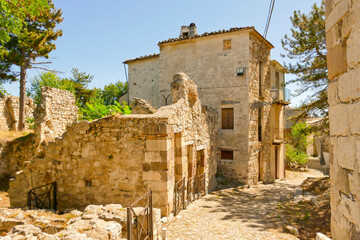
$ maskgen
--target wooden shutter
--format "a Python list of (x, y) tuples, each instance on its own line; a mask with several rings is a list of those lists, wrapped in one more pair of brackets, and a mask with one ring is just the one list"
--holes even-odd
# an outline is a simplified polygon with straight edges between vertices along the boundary
[(222, 111), (222, 129), (233, 129), (234, 127), (234, 112), (233, 108), (223, 108)]
[(221, 159), (229, 160), (233, 160), (233, 151), (221, 150)]

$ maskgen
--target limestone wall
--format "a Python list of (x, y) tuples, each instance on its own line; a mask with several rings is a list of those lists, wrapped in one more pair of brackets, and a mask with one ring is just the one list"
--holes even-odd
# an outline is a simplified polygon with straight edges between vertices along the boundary
[[(248, 183), (251, 184), (257, 183), (260, 173), (260, 180), (264, 180), (266, 182), (274, 181), (271, 175), (271, 144), (272, 142), (270, 132), (271, 131), (270, 116), (271, 105), (267, 104), (268, 105), (255, 104), (260, 102), (271, 103), (272, 101), (270, 94), (271, 83), (270, 78), (270, 48), (265, 45), (264, 42), (259, 41), (258, 37), (254, 35), (250, 35), (250, 53), (249, 74), (250, 72), (249, 81), (249, 96), (248, 94), (250, 105), (249, 122), (248, 137), (249, 149), (248, 151), (249, 157), (247, 169), (248, 179)], [(261, 111), (262, 139), (259, 143), (258, 139), (258, 117), (259, 111)], [(259, 95), (259, 60), (262, 64), (262, 96)], [(259, 153), (260, 155), (260, 164), (259, 161)]]
[[(77, 120), (77, 108), (75, 105), (75, 96), (71, 93), (66, 91), (48, 87), (44, 87), (42, 90), (42, 101), (37, 107), (34, 112), (34, 121), (36, 125), (35, 133), (14, 140), (5, 144), (0, 154), (1, 165), (0, 166), (0, 176), (9, 175), (13, 178), (18, 170), (22, 169), (24, 162), (32, 159), (43, 154), (42, 149), (46, 142), (50, 141), (54, 141), (56, 137), (60, 137), (66, 129), (66, 126), (70, 125)], [(14, 97), (8, 97), (12, 101), (6, 100), (12, 103), (12, 105), (18, 106), (18, 98)], [(31, 116), (30, 114), (30, 110), (27, 111), (27, 116)], [(28, 103), (32, 103), (31, 98)]]
[[(173, 96), (178, 96), (175, 104), (162, 107), (154, 114), (138, 114), (119, 116), (111, 116), (91, 122), (83, 121), (72, 124), (62, 136), (49, 143), (44, 149), (44, 155), (33, 159), (21, 171), (17, 172), (15, 180), (11, 181), (9, 193), (12, 206), (25, 206), (27, 193), (31, 188), (55, 181), (58, 183), (58, 208), (63, 210), (69, 208), (82, 208), (90, 204), (100, 204), (119, 203), (126, 207), (148, 191), (152, 189), (154, 206), (161, 208), (162, 215), (167, 215), (172, 211), (175, 179), (175, 171), (181, 172), (181, 177), (186, 177), (188, 166), (186, 149), (188, 145), (192, 145), (194, 150), (203, 150), (205, 155), (204, 162), (206, 163), (203, 169), (208, 175), (211, 180), (216, 171), (216, 165), (210, 162), (211, 151), (210, 134), (215, 131), (207, 127), (205, 114), (202, 112), (200, 100), (189, 87), (192, 83), (184, 74), (178, 74), (175, 79)], [(182, 93), (175, 93), (178, 89)]]
[(43, 87), (41, 90), (41, 102), (37, 107), (34, 114), (35, 120), (35, 134), (39, 139), (39, 143), (46, 141), (54, 141), (55, 137), (61, 136), (65, 131), (67, 126), (71, 124), (78, 119), (78, 109), (75, 104), (75, 95), (67, 91), (48, 87)]
[[(155, 57), (144, 59), (144, 60), (128, 63), (129, 85), (128, 91), (129, 95), (129, 105), (132, 102), (134, 97), (139, 97), (149, 102), (152, 106), (159, 107), (157, 99), (158, 84), (159, 64), (159, 56), (153, 56)], [(171, 80), (172, 76), (171, 74), (170, 78)]]
[[(14, 96), (0, 96), (0, 131), (15, 130), (18, 128), (19, 110), (19, 98)], [(25, 119), (29, 119), (33, 118), (33, 113), (35, 106), (32, 99), (30, 98), (26, 98), (25, 109)], [(30, 124), (25, 124), (26, 128), (28, 128)]]
[(330, 159), (331, 193), (331, 210), (332, 220), (331, 224), (332, 236), (334, 240), (351, 239), (360, 239), (360, 126), (359, 122), (360, 116), (360, 83), (359, 79), (360, 71), (360, 20), (360, 0), (326, 0), (326, 41), (328, 53), (328, 69), (329, 85), (328, 92), (330, 127)]

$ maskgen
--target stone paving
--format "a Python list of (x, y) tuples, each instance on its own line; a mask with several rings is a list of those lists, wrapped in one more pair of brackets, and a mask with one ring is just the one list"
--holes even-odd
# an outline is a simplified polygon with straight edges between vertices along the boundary
[(183, 210), (173, 219), (167, 225), (167, 240), (180, 240), (187, 239), (196, 240), (221, 239), (258, 240), (264, 239), (269, 240), (294, 240), (299, 238), (283, 232), (283, 223), (280, 216), (277, 216), (274, 211), (282, 202), (292, 200), (295, 187), (300, 185), (307, 177), (314, 177), (323, 176), (322, 172), (310, 168), (309, 172), (287, 172), (287, 180), (278, 180), (273, 184), (261, 184), (245, 189), (239, 187), (231, 188), (215, 191), (200, 199), (190, 205), (187, 210)]

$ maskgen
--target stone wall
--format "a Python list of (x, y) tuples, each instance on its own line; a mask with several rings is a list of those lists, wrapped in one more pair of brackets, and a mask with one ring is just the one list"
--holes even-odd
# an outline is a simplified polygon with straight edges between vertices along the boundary
[[(9, 130), (15, 131), (18, 127), (19, 111), (19, 97), (11, 96), (6, 96), (2, 95), (4, 96), (0, 96), (0, 131)], [(33, 113), (35, 106), (32, 99), (30, 98), (26, 98), (25, 109), (25, 118), (28, 119), (32, 119), (33, 117)], [(28, 128), (30, 124), (25, 124), (26, 128)]]
[[(9, 193), (12, 206), (22, 207), (26, 204), (27, 193), (29, 189), (57, 180), (58, 188), (58, 208), (63, 210), (70, 208), (82, 208), (89, 204), (100, 204), (119, 203), (126, 207), (149, 190), (153, 190), (153, 202), (155, 207), (160, 207), (163, 215), (167, 215), (172, 211), (175, 179), (175, 171), (181, 172), (181, 177), (187, 177), (188, 161), (186, 150), (190, 144), (194, 150), (203, 150), (205, 156), (204, 161), (205, 165), (203, 171), (207, 173), (212, 182), (216, 170), (216, 166), (209, 157), (215, 155), (211, 152), (210, 135), (215, 131), (208, 128), (205, 115), (202, 111), (201, 103), (197, 96), (196, 85), (183, 74), (176, 74), (172, 85), (174, 104), (160, 108), (153, 114), (138, 114), (118, 116), (110, 116), (91, 122), (84, 121), (73, 123), (62, 136), (44, 147), (44, 156), (36, 157), (26, 164), (22, 171), (16, 172), (16, 178), (10, 182), (10, 188)], [(195, 159), (190, 160), (196, 163)], [(184, 161), (183, 165), (179, 164)]]
[(331, 226), (333, 239), (337, 240), (348, 239), (360, 239), (360, 126), (359, 122), (360, 116), (360, 83), (359, 79), (360, 71), (360, 0), (326, 0), (326, 41), (328, 53), (328, 71), (329, 83), (328, 94), (330, 126), (330, 159), (331, 193), (331, 211), (332, 219)]
[[(271, 162), (270, 115), (271, 105), (255, 104), (260, 102), (271, 103), (272, 101), (270, 94), (271, 83), (270, 76), (270, 48), (255, 35), (250, 35), (250, 57), (249, 70), (250, 74), (249, 85), (249, 100), (250, 104), (249, 123), (249, 132), (248, 136), (249, 148), (249, 157), (247, 173), (248, 183), (251, 184), (257, 183), (260, 173), (260, 180), (264, 180), (266, 182), (272, 182), (271, 169), (270, 160)], [(262, 137), (262, 141), (258, 141), (258, 118), (259, 110), (261, 113)], [(259, 60), (262, 64), (262, 96), (259, 95)]]
[(35, 121), (35, 134), (39, 139), (39, 143), (46, 141), (54, 141), (56, 137), (60, 136), (66, 131), (66, 127), (76, 121), (78, 117), (78, 109), (75, 104), (75, 95), (67, 91), (48, 87), (42, 87), (41, 92), (41, 102), (37, 107), (34, 113)]
[[(42, 150), (48, 141), (54, 141), (56, 137), (61, 136), (66, 129), (66, 126), (70, 125), (77, 120), (77, 108), (75, 105), (75, 98), (72, 93), (62, 90), (46, 87), (42, 87), (42, 98), (41, 102), (34, 111), (35, 133), (14, 140), (5, 144), (0, 154), (1, 165), (0, 166), (0, 176), (11, 175), (9, 176), (14, 177), (16, 172), (22, 168), (25, 161), (28, 161), (37, 156), (41, 156), (43, 154)], [(9, 97), (11, 103), (18, 106), (18, 101), (12, 100), (14, 99), (19, 99), (15, 97)], [(33, 113), (28, 110), (26, 115), (31, 117)], [(32, 103), (31, 98), (28, 103)]]

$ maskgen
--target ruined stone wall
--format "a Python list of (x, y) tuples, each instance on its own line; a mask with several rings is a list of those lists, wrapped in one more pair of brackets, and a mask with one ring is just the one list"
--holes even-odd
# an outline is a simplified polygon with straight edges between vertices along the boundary
[[(157, 98), (158, 86), (159, 62), (159, 57), (148, 58), (143, 60), (128, 63), (129, 85), (129, 105), (132, 102), (134, 97), (141, 98), (145, 100), (150, 103), (150, 105), (157, 107), (162, 106), (158, 104)], [(170, 79), (173, 77), (170, 75)], [(170, 80), (169, 85), (172, 82)]]
[[(272, 101), (270, 94), (271, 83), (270, 78), (270, 52), (271, 48), (264, 42), (261, 42), (258, 36), (251, 34), (250, 36), (249, 83), (249, 100), (250, 104), (249, 125), (249, 132), (248, 136), (249, 148), (249, 156), (247, 172), (248, 183), (251, 184), (257, 183), (260, 170), (260, 179), (266, 182), (271, 182), (274, 180), (271, 174), (271, 149), (272, 141), (270, 131), (271, 131), (270, 116), (271, 105), (267, 104), (268, 105), (255, 104), (260, 102), (271, 103)], [(262, 96), (259, 96), (259, 61), (262, 61)], [(260, 143), (258, 140), (258, 114), (261, 110), (262, 140)], [(259, 162), (259, 152), (260, 154), (260, 165)]]
[[(129, 205), (149, 190), (153, 190), (153, 202), (155, 207), (160, 207), (163, 215), (167, 215), (172, 211), (175, 179), (175, 155), (184, 160), (186, 144), (192, 144), (195, 149), (203, 149), (205, 153), (205, 171), (209, 174), (214, 174), (216, 169), (209, 170), (210, 143), (209, 130), (206, 124), (206, 116), (201, 110), (201, 104), (196, 95), (195, 102), (188, 100), (188, 87), (179, 87), (185, 91), (178, 95), (177, 103), (163, 107), (153, 114), (138, 114), (119, 116), (111, 116), (91, 122), (83, 121), (68, 126), (66, 131), (61, 138), (57, 138), (44, 147), (44, 156), (35, 158), (20, 171), (16, 173), (15, 180), (11, 181), (9, 193), (12, 206), (25, 206), (27, 193), (31, 188), (55, 181), (58, 183), (58, 208), (63, 210), (69, 208), (82, 208), (90, 204), (100, 204), (119, 203), (125, 206)], [(180, 74), (176, 79), (178, 86), (187, 85), (190, 80), (185, 76)], [(176, 140), (175, 135), (181, 136)], [(187, 168), (187, 163), (182, 167)], [(214, 177), (208, 175), (210, 179)]]
[[(19, 97), (11, 96), (0, 96), (0, 131), (4, 131), (10, 130), (14, 131), (18, 128), (19, 110)], [(26, 98), (25, 107), (25, 117), (28, 121), (29, 120), (33, 118), (33, 113), (35, 106), (32, 99), (30, 98)], [(25, 124), (26, 128), (30, 127), (28, 123)]]
[(67, 126), (72, 124), (78, 117), (78, 109), (75, 105), (75, 95), (67, 91), (48, 87), (42, 87), (41, 92), (41, 102), (37, 107), (34, 114), (35, 120), (35, 135), (39, 138), (38, 143), (45, 141), (54, 141), (55, 137), (61, 136), (63, 132), (65, 132)]
[(334, 240), (351, 239), (360, 239), (360, 126), (359, 122), (360, 116), (360, 83), (359, 79), (360, 71), (360, 20), (360, 0), (326, 0), (326, 41), (328, 53), (328, 70), (329, 86), (328, 91), (330, 130), (330, 157), (331, 203), (331, 224), (332, 236)]
[[(37, 107), (34, 112), (34, 121), (36, 124), (35, 133), (14, 140), (5, 145), (0, 153), (0, 159), (1, 163), (0, 168), (0, 176), (7, 175), (14, 177), (16, 172), (21, 170), (25, 161), (30, 161), (35, 157), (41, 155), (43, 146), (49, 141), (54, 141), (56, 137), (60, 137), (65, 130), (67, 126), (77, 120), (77, 108), (75, 105), (75, 98), (73, 94), (69, 92), (48, 87), (44, 87), (42, 90), (42, 101)], [(10, 97), (12, 105), (18, 106), (18, 98), (14, 97)], [(27, 116), (32, 116), (32, 111), (27, 110)], [(29, 103), (32, 103), (31, 99), (28, 99)]]

